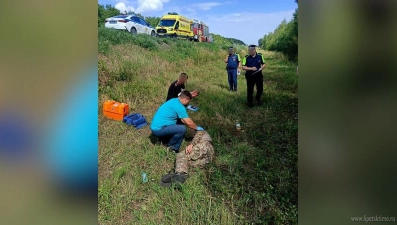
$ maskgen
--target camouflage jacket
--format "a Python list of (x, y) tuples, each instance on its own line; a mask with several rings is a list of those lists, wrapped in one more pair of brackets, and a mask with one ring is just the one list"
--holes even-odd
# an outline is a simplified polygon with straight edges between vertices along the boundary
[(188, 173), (188, 168), (189, 166), (202, 168), (209, 163), (213, 161), (215, 155), (213, 146), (212, 145), (212, 140), (210, 136), (207, 132), (203, 131), (197, 131), (192, 141), (193, 149), (192, 153), (186, 154), (184, 150), (179, 152), (176, 157), (175, 168), (175, 172), (180, 173)]

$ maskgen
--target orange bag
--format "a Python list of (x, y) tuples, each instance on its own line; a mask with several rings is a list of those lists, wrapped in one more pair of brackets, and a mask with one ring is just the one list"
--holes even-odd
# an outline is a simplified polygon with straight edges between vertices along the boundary
[(103, 105), (103, 114), (108, 118), (115, 120), (122, 121), (124, 117), (128, 115), (129, 111), (129, 105), (125, 103), (120, 103), (115, 101), (109, 100), (107, 100)]

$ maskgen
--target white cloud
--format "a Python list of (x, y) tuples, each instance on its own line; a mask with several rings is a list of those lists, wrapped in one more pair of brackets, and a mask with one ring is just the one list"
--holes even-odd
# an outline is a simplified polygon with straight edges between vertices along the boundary
[(145, 12), (150, 11), (158, 11), (163, 10), (163, 3), (166, 3), (170, 0), (139, 0), (138, 2), (137, 13)]
[[(198, 3), (187, 5), (182, 9), (184, 11), (183, 15), (189, 18), (195, 18), (200, 12), (198, 11), (207, 11), (217, 6), (223, 5), (223, 3), (215, 2), (207, 2), (205, 3)], [(179, 8), (179, 11), (174, 11), (176, 12), (180, 12), (182, 10)]]
[(230, 37), (242, 40), (247, 44), (258, 44), (258, 40), (268, 33), (274, 31), (284, 18), (289, 22), (292, 18), (295, 10), (290, 10), (288, 11), (282, 11), (270, 13), (247, 13), (249, 12), (233, 13), (229, 14), (208, 16), (201, 19), (209, 25), (210, 31), (212, 33), (219, 34), (226, 37)]
[[(115, 7), (117, 9), (121, 12), (123, 13), (126, 11), (133, 11), (137, 13), (141, 13), (151, 11), (159, 11), (163, 10), (163, 4), (169, 2), (169, 0), (145, 0), (131, 1), (123, 0), (121, 1), (119, 0)], [(136, 5), (136, 7), (133, 6)]]
[(222, 5), (222, 3), (216, 2), (208, 2), (204, 3), (201, 3), (193, 4), (188, 8), (197, 8), (201, 10), (209, 10), (214, 7), (221, 5)]
[(189, 8), (191, 7), (184, 9), (188, 12), (195, 12), (197, 11), (193, 8)]
[(123, 2), (120, 2), (116, 4), (115, 7), (117, 9), (122, 13), (123, 13), (131, 11), (135, 11), (134, 7), (130, 6), (132, 5), (127, 5)]

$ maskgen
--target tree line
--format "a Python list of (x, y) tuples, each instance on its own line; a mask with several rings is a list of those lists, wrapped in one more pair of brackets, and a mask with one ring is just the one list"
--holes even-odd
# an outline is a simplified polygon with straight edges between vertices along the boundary
[(211, 33), (212, 36), (214, 40), (214, 42), (218, 43), (222, 45), (226, 45), (230, 46), (237, 45), (247, 45), (244, 42), (238, 39), (232, 38), (223, 37), (223, 36), (217, 34)]
[[(298, 61), (298, 9), (296, 9), (293, 15), (293, 18), (288, 23), (285, 19), (281, 23), (274, 31), (267, 34), (262, 38), (257, 41), (260, 47), (266, 50), (272, 51), (276, 51), (284, 53), (290, 61)], [(296, 4), (299, 0), (295, 0)]]

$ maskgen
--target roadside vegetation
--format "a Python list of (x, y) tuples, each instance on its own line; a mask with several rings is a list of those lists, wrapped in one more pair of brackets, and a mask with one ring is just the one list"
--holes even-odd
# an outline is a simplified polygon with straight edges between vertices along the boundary
[[(238, 93), (228, 92), (227, 77), (223, 60), (227, 52), (228, 43), (200, 43), (168, 38), (158, 38), (145, 35), (132, 35), (125, 32), (98, 27), (98, 34), (99, 122), (99, 173), (98, 206), (99, 224), (226, 224), (277, 224), (284, 225), (297, 224), (298, 216), (298, 122), (293, 118), (297, 110), (297, 87), (296, 64), (280, 53), (258, 49), (263, 53), (268, 66), (264, 73), (264, 83), (263, 106), (247, 109), (246, 104), (246, 89), (244, 75), (238, 76)], [(202, 94), (191, 102), (201, 109), (197, 112), (188, 112), (195, 122), (206, 129), (212, 137), (216, 155), (215, 161), (205, 170), (192, 170), (188, 179), (179, 190), (161, 188), (159, 184), (160, 177), (174, 167), (175, 154), (166, 152), (165, 147), (152, 143), (149, 126), (137, 130), (120, 122), (107, 119), (102, 114), (102, 102), (110, 99), (130, 104), (130, 113), (142, 113), (150, 123), (156, 110), (165, 100), (168, 87), (182, 71), (189, 75), (187, 90), (199, 90)], [(142, 183), (141, 175), (144, 170), (148, 175), (149, 183)], [(246, 52), (246, 46), (237, 46), (237, 52), (244, 56)], [(236, 131), (235, 126), (237, 119), (242, 126), (242, 131)], [(189, 143), (184, 141), (182, 149)]]

